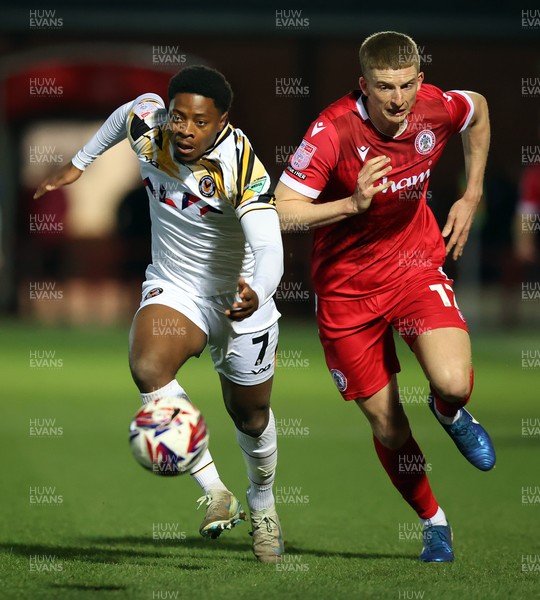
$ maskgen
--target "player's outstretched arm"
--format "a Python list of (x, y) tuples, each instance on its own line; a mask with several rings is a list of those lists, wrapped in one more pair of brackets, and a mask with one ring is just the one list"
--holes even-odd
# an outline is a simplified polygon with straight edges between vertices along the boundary
[(127, 137), (126, 120), (134, 102), (132, 101), (121, 106), (112, 113), (96, 133), (77, 153), (71, 161), (48, 176), (40, 183), (34, 195), (34, 199), (38, 199), (48, 192), (72, 183), (79, 179), (86, 167), (90, 165), (98, 156)]
[(385, 156), (379, 156), (367, 161), (358, 174), (356, 187), (352, 196), (334, 201), (318, 204), (314, 204), (313, 199), (293, 190), (280, 181), (277, 186), (275, 192), (282, 230), (286, 232), (304, 226), (315, 228), (335, 223), (367, 211), (375, 194), (383, 191), (392, 185), (392, 181), (376, 185), (376, 182), (389, 173), (392, 168), (389, 163), (390, 159)]
[(35, 192), (33, 198), (38, 199), (48, 192), (49, 192), (70, 184), (78, 180), (81, 175), (82, 175), (83, 171), (74, 166), (72, 162), (70, 162), (65, 165), (57, 169), (56, 171), (49, 175), (40, 183)]
[(449, 237), (446, 247), (447, 255), (452, 253), (452, 257), (455, 261), (461, 256), (475, 215), (482, 195), (484, 175), (489, 147), (490, 139), (490, 128), (488, 107), (486, 100), (482, 95), (472, 92), (467, 92), (474, 104), (474, 114), (468, 127), (463, 131), (462, 136), (467, 180), (466, 189), (463, 197), (453, 204), (442, 232), (443, 237)]

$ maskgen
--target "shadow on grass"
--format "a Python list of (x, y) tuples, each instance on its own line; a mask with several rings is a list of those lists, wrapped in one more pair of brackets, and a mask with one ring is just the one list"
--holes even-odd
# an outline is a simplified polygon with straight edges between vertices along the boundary
[(103, 545), (123, 546), (125, 545), (143, 549), (148, 547), (157, 548), (182, 548), (184, 547), (206, 549), (219, 549), (225, 547), (229, 550), (242, 551), (251, 551), (251, 537), (244, 539), (233, 538), (229, 537), (225, 534), (214, 540), (197, 536), (186, 536), (181, 539), (153, 539), (151, 535), (135, 536), (137, 535), (117, 536), (105, 536), (81, 538), (82, 542)]
[[(154, 540), (147, 536), (134, 536), (87, 538), (87, 542), (96, 542), (100, 544), (123, 545), (142, 547), (181, 547), (198, 548), (206, 550), (223, 550), (227, 552), (249, 552), (249, 561), (252, 561), (251, 548), (251, 538), (243, 539), (226, 537), (226, 533), (217, 540), (205, 539), (198, 536), (188, 536), (182, 540)], [(404, 559), (418, 561), (418, 556), (409, 554), (353, 552), (345, 551), (329, 551), (324, 549), (324, 543), (321, 543), (321, 549), (313, 549), (298, 547), (285, 541), (286, 552), (292, 554), (351, 559)]]
[[(164, 549), (179, 549), (178, 559), (181, 560), (184, 552), (189, 550), (190, 559), (194, 558), (223, 560), (224, 556), (244, 562), (253, 562), (251, 551), (251, 539), (221, 538), (217, 540), (209, 540), (196, 536), (188, 536), (180, 540), (154, 540), (149, 536), (132, 536), (113, 537), (107, 536), (81, 538), (79, 545), (63, 546), (40, 544), (32, 544), (6, 543), (0, 544), (0, 553), (11, 553), (28, 558), (32, 555), (52, 555), (59, 559), (93, 562), (119, 563), (134, 559), (170, 559), (171, 555), (158, 551)], [(305, 555), (309, 556), (367, 560), (372, 559), (404, 559), (417, 562), (418, 558), (414, 555), (401, 553), (380, 553), (325, 550), (323, 544), (317, 549), (297, 546), (284, 542), (287, 554)], [(179, 569), (194, 570), (202, 570), (211, 567), (179, 564)], [(204, 551), (193, 555), (193, 549)]]
[[(225, 552), (228, 558), (240, 560), (246, 560), (251, 551), (251, 540), (222, 539), (216, 540), (207, 540), (197, 536), (176, 540), (154, 540), (149, 536), (120, 536), (118, 537), (90, 537), (74, 540), (73, 545), (64, 545), (37, 543), (13, 543), (5, 542), (0, 544), (0, 554), (13, 554), (27, 558), (33, 555), (53, 556), (58, 559), (75, 560), (98, 563), (120, 563), (132, 560), (165, 559), (171, 558), (171, 549), (178, 549), (178, 560), (182, 560), (189, 551), (189, 557), (194, 558), (223, 560)], [(202, 569), (207, 567), (182, 564), (178, 566), (187, 570)], [(202, 552), (192, 552), (198, 549)], [(166, 555), (162, 550), (167, 550)]]
[(79, 584), (74, 583), (72, 584), (67, 584), (49, 583), (47, 587), (54, 588), (60, 590), (64, 589), (67, 590), (75, 590), (84, 592), (85, 591), (92, 592), (96, 591), (100, 592), (105, 591), (125, 591), (129, 588), (127, 586), (111, 585), (101, 585)]
[(308, 555), (318, 557), (325, 557), (351, 559), (362, 559), (366, 560), (371, 559), (401, 559), (412, 560), (418, 563), (418, 557), (410, 554), (384, 553), (354, 552), (330, 551), (322, 549), (310, 549), (301, 547), (297, 547), (286, 543), (285, 546), (287, 553), (301, 555)]

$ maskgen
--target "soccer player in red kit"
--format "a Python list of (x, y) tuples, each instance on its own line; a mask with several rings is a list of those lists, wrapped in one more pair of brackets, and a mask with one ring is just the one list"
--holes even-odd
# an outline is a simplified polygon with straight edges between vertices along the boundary
[[(451, 282), (441, 269), (447, 253), (460, 257), (481, 195), (490, 134), (487, 103), (479, 93), (458, 91), (445, 92), (424, 83), (417, 46), (409, 36), (395, 32), (379, 32), (367, 38), (360, 48), (360, 91), (352, 92), (331, 105), (312, 123), (275, 189), (282, 224), (295, 223), (314, 228), (312, 276), (317, 297), (317, 321), (328, 367), (343, 398), (356, 401), (372, 427), (376, 452), (395, 487), (420, 517), (424, 526), (424, 545), (420, 559), (427, 562), (453, 561), (451, 528), (429, 485), (423, 454), (414, 439), (400, 399), (396, 375), (400, 370), (391, 327), (397, 330), (415, 354), (430, 384), (429, 407), (465, 457), (480, 470), (489, 470), (495, 465), (495, 453), (489, 435), (465, 409), (474, 383), (468, 329), (455, 300)], [(451, 134), (462, 133), (468, 185), (462, 198), (453, 204), (442, 234), (426, 201), (429, 178)]]

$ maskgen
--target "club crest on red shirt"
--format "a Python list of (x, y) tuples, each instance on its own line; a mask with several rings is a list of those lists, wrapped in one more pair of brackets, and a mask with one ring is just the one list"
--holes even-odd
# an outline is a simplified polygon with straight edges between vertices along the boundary
[(436, 139), (435, 135), (432, 130), (428, 129), (424, 129), (418, 133), (415, 139), (415, 148), (418, 153), (424, 155), (428, 154), (435, 147)]

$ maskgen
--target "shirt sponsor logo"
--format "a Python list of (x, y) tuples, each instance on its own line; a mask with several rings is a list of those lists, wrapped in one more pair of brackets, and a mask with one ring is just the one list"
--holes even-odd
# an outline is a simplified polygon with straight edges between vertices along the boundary
[[(430, 169), (428, 168), (427, 170), (417, 175), (413, 175), (409, 177), (405, 177), (396, 182), (393, 182), (390, 188), (393, 193), (397, 192), (397, 191), (422, 184), (430, 177)], [(385, 184), (389, 179), (385, 176), (381, 179), (381, 184)], [(389, 188), (387, 188), (381, 193), (386, 194)]]
[(436, 140), (435, 135), (432, 130), (428, 129), (424, 129), (418, 133), (415, 139), (415, 148), (418, 153), (422, 155), (425, 155), (431, 152), (435, 146)]
[(304, 139), (299, 146), (296, 151), (291, 160), (291, 165), (294, 169), (298, 170), (302, 170), (306, 168), (310, 163), (313, 156), (316, 151), (317, 147), (309, 143)]
[(181, 209), (184, 210), (195, 204), (199, 203), (199, 213), (201, 217), (210, 212), (218, 214), (223, 214), (222, 211), (206, 203), (200, 198), (192, 194), (188, 193), (184, 193), (182, 196), (182, 204)]

